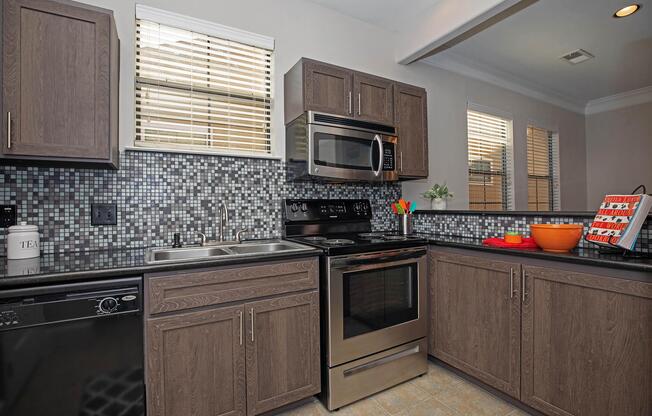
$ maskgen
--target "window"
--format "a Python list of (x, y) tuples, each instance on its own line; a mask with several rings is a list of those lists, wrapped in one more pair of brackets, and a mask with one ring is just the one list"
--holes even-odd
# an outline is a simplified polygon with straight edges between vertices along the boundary
[(512, 124), (511, 120), (472, 110), (467, 110), (469, 190), (469, 209), (474, 210), (495, 210), (499, 211), (511, 209), (512, 202), (510, 173), (511, 169), (511, 160)]
[(551, 211), (560, 209), (559, 202), (558, 167), (558, 151), (557, 140), (553, 133), (545, 129), (532, 126), (527, 126), (527, 151), (528, 173), (528, 210), (535, 211)]
[(209, 33), (244, 33), (243, 38), (258, 36), (196, 19), (185, 18), (139, 5), (137, 9), (136, 32), (136, 83), (135, 88), (136, 130), (135, 145), (142, 147), (194, 150), (234, 154), (271, 154), (270, 130), (271, 126), (271, 60), (273, 41), (266, 48)]

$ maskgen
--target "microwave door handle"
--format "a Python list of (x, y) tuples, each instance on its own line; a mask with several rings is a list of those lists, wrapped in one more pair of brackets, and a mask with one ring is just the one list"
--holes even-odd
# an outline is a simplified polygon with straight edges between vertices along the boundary
[[(382, 169), (383, 161), (383, 147), (382, 140), (380, 136), (381, 135), (376, 134), (373, 139), (378, 145), (379, 155), (378, 157), (377, 168), (373, 170), (374, 176), (378, 177), (380, 174)], [(371, 152), (372, 156), (371, 155), (372, 163), (372, 169), (377, 164), (374, 164), (373, 157), (373, 144), (372, 146)]]

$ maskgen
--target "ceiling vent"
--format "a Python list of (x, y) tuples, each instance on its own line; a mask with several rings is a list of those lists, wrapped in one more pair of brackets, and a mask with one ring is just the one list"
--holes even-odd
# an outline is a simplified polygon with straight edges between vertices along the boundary
[(582, 49), (577, 49), (566, 54), (559, 58), (566, 61), (569, 63), (574, 65), (594, 58), (594, 55)]

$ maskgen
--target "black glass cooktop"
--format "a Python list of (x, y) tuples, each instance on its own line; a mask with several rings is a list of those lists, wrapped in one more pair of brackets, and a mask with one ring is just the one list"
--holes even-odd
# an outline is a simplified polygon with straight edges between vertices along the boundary
[(405, 236), (395, 233), (373, 232), (366, 232), (362, 233), (353, 233), (331, 234), (303, 236), (286, 237), (286, 239), (322, 249), (328, 255), (335, 255), (350, 254), (415, 247), (427, 244), (427, 240), (419, 236), (413, 235)]

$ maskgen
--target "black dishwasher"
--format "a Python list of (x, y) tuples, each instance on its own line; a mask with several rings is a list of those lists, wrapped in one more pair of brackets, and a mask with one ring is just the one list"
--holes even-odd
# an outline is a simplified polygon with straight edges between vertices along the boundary
[(101, 281), (65, 284), (42, 287), (0, 291), (0, 416), (141, 416), (145, 414), (144, 405), (142, 310), (142, 278), (135, 277)]

